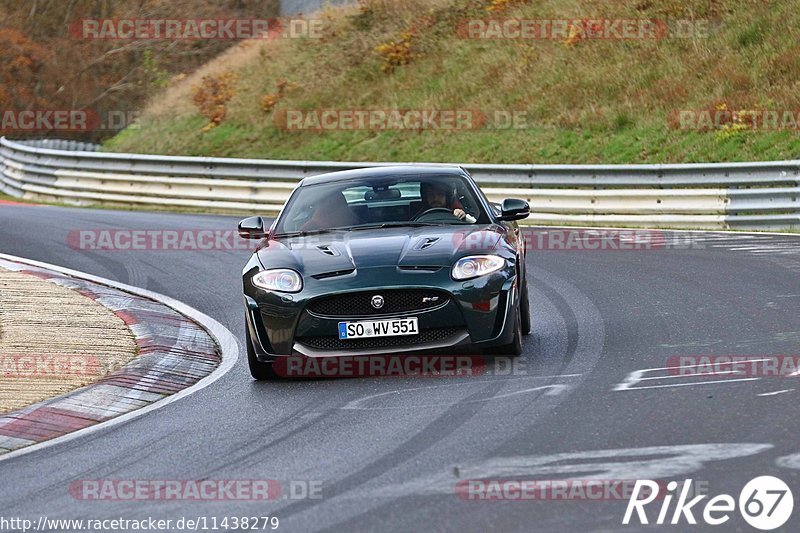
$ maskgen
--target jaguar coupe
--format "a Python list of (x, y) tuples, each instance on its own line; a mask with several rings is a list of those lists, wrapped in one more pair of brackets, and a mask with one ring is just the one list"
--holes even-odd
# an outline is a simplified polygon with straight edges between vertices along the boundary
[(276, 378), (275, 363), (286, 357), (320, 358), (327, 357), (419, 354), (444, 351), (520, 355), (523, 336), (531, 331), (524, 239), (517, 221), (529, 216), (528, 202), (508, 198), (498, 204), (490, 202), (467, 171), (460, 167), (404, 165), (344, 171), (305, 178), (297, 186), (270, 227), (263, 217), (249, 217), (238, 224), (240, 237), (261, 240), (243, 271), (247, 358), (252, 376), (258, 380)]

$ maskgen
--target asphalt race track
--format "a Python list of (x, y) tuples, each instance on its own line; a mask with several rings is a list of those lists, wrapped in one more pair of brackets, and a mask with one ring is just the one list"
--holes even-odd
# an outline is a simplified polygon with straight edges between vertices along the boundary
[[(185, 518), (277, 515), (283, 531), (610, 531), (647, 529), (639, 524), (622, 526), (627, 500), (465, 501), (456, 494), (457, 482), (473, 479), (554, 479), (567, 478), (695, 480), (711, 493), (738, 496), (747, 480), (771, 474), (800, 489), (800, 423), (795, 406), (800, 396), (800, 377), (724, 376), (676, 376), (666, 369), (675, 356), (742, 355), (752, 359), (800, 353), (800, 236), (667, 233), (667, 238), (690, 244), (645, 250), (530, 250), (528, 267), (534, 326), (514, 373), (452, 378), (366, 378), (257, 384), (250, 378), (243, 352), (234, 369), (206, 389), (126, 423), (0, 463), (0, 498), (4, 516), (63, 518)], [(0, 251), (75, 269), (165, 294), (206, 313), (243, 339), (243, 308), (239, 276), (248, 251), (81, 251), (67, 245), (71, 229), (235, 229), (238, 218), (9, 205), (0, 207)], [(86, 501), (72, 497), (69, 483), (83, 479), (151, 480), (264, 479), (322, 482), (322, 498), (254, 502), (232, 501)], [(752, 531), (740, 515), (734, 513), (724, 530)], [(647, 510), (654, 522), (659, 503)]]

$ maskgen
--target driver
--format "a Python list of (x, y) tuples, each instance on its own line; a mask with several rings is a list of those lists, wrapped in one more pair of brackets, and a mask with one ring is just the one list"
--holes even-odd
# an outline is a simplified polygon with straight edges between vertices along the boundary
[(452, 211), (453, 215), (460, 220), (464, 220), (469, 223), (476, 223), (476, 218), (466, 212), (460, 202), (455, 196), (449, 192), (447, 187), (441, 183), (434, 183), (422, 182), (420, 186), (421, 197), (423, 204), (419, 214), (431, 209), (438, 208), (444, 208)]

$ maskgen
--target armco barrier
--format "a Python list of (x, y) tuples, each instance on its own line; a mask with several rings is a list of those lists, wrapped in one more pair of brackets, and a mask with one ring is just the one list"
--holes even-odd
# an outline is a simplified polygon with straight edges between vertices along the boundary
[[(651, 165), (463, 165), (475, 178), (491, 201), (509, 197), (525, 198), (531, 204), (532, 214), (527, 224), (571, 224), (605, 226), (760, 229), (765, 230), (800, 229), (800, 161)], [(97, 146), (69, 141), (14, 141), (0, 137), (0, 191), (24, 199), (70, 203), (178, 207), (223, 211), (273, 213), (280, 209), (296, 183), (305, 177), (338, 170), (391, 165), (396, 163), (359, 163), (164, 156), (97, 152)]]

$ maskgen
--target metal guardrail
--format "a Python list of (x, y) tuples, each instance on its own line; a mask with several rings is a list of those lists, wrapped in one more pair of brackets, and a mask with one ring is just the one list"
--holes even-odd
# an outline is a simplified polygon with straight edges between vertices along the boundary
[[(643, 165), (465, 165), (491, 201), (511, 196), (527, 199), (533, 211), (528, 224), (572, 224), (606, 226), (761, 229), (766, 230), (800, 229), (800, 161), (743, 163)], [(358, 163), (165, 156), (98, 152), (96, 146), (72, 141), (13, 141), (0, 137), (0, 190), (9, 195), (25, 199), (70, 203), (175, 207), (220, 211), (269, 213), (279, 210), (298, 181), (305, 177), (338, 170), (393, 165), (398, 163)]]
[(93, 143), (73, 140), (55, 139), (41, 139), (37, 140), (31, 140), (19, 141), (19, 142), (28, 146), (43, 148), (47, 148), (55, 150), (78, 151), (83, 151), (94, 152), (100, 150), (100, 145)]

